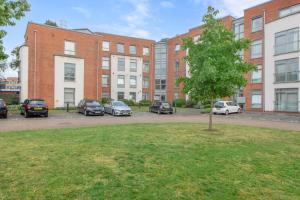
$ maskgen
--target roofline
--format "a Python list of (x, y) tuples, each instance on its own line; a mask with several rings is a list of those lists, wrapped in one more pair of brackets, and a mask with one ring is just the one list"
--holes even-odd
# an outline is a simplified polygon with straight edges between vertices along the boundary
[[(230, 17), (234, 19), (235, 21), (235, 19), (239, 19), (240, 18), (236, 18), (230, 15), (227, 15), (221, 18), (218, 19), (221, 20), (222, 20), (228, 17)], [(189, 29), (189, 31), (199, 28), (200, 28), (204, 25), (198, 25), (200, 26), (193, 27)], [(241, 18), (242, 18), (242, 17), (241, 16)]]
[(93, 33), (98, 34), (99, 34), (103, 36), (106, 35), (116, 36), (120, 37), (124, 37), (134, 39), (138, 39), (147, 41), (156, 42), (155, 40), (142, 38), (129, 36), (116, 34), (103, 32), (97, 32), (97, 31)]
[(244, 9), (244, 11), (255, 8), (256, 7), (261, 6), (265, 4), (267, 4), (273, 2), (273, 0), (269, 0), (269, 1), (258, 4), (248, 8)]
[(44, 24), (33, 22), (32, 23), (31, 21), (27, 23), (26, 31), (24, 36), (28, 35), (27, 34), (29, 25), (32, 24), (45, 27), (56, 29), (62, 30), (66, 31), (75, 32), (79, 34), (82, 34), (96, 36), (100, 36), (100, 37), (103, 35), (95, 34), (93, 31), (91, 35), (91, 33), (86, 33), (78, 31), (73, 29), (69, 29), (56, 26), (52, 26), (50, 25)]

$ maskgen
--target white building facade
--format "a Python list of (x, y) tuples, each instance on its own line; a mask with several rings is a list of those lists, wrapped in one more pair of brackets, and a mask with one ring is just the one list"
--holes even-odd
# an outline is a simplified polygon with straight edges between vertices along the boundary
[(292, 112), (300, 112), (300, 69), (299, 65), (300, 55), (300, 40), (299, 36), (300, 26), (300, 13), (284, 17), (269, 23), (265, 25), (265, 62), (264, 81), (265, 79), (264, 87), (265, 111)]

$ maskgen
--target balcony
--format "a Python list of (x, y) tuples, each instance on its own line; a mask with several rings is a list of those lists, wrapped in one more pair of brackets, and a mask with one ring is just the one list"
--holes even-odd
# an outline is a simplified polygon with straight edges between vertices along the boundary
[(287, 72), (279, 73), (275, 73), (274, 76), (275, 83), (289, 83), (298, 82), (300, 81), (299, 76), (300, 78), (300, 71), (295, 71), (291, 72)]

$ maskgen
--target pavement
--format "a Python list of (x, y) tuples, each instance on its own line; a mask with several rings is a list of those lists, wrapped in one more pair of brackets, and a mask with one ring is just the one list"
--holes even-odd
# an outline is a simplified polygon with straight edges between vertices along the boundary
[[(104, 116), (86, 116), (73, 112), (69, 113), (65, 112), (50, 112), (48, 118), (40, 117), (25, 118), (18, 114), (9, 114), (8, 119), (0, 119), (0, 132), (34, 130), (61, 128), (70, 128), (103, 125), (125, 124), (148, 123), (175, 123), (179, 122), (184, 123), (208, 123), (208, 114), (200, 114), (199, 110), (193, 109), (182, 109), (172, 115), (159, 115), (154, 113), (142, 112), (135, 112), (131, 117), (114, 117), (107, 114)], [(285, 130), (300, 131), (300, 115), (283, 114), (273, 113), (242, 113), (238, 114), (232, 114), (228, 116), (222, 115), (216, 115), (212, 118), (215, 124), (220, 124), (243, 125), (259, 127), (272, 128)]]

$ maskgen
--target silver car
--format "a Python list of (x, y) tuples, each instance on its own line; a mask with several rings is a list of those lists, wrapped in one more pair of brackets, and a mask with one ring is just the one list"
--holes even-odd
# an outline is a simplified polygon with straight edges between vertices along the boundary
[(121, 101), (114, 101), (110, 102), (111, 103), (105, 105), (104, 108), (105, 108), (105, 112), (114, 116), (131, 116), (132, 112), (131, 108), (123, 102)]

